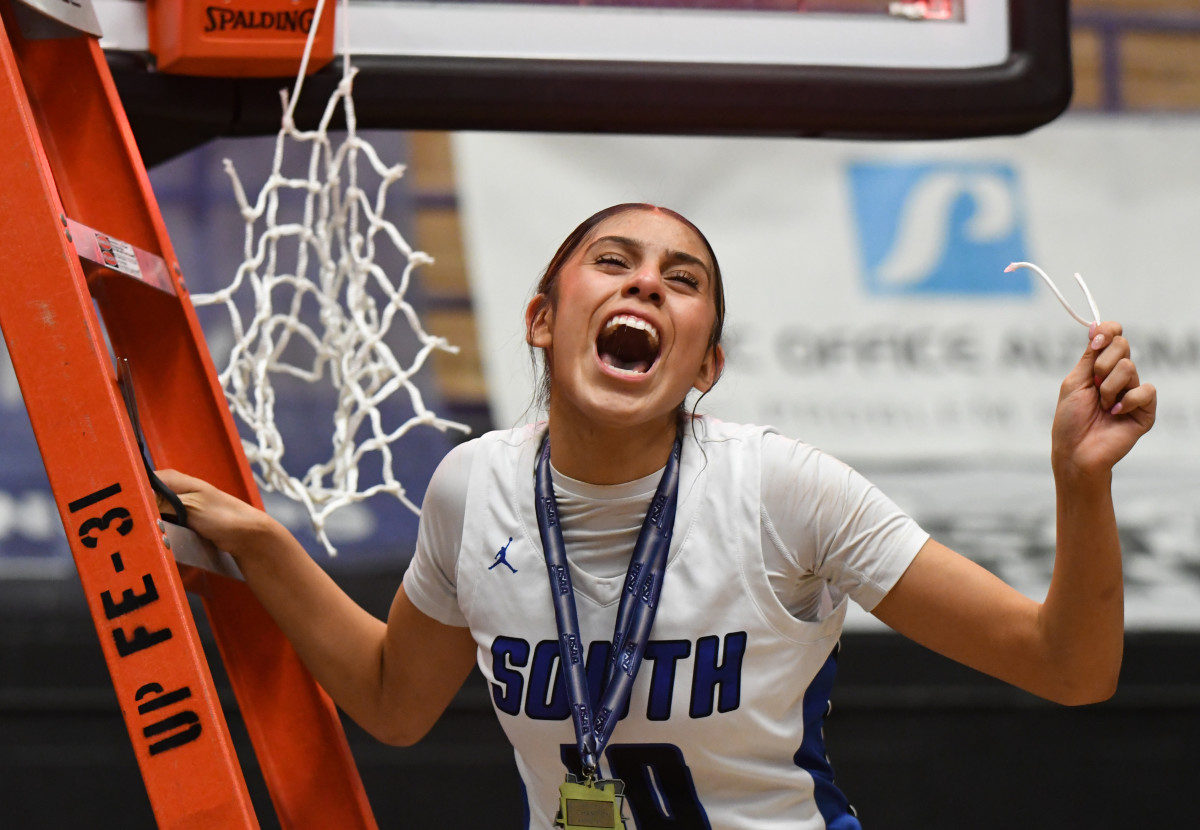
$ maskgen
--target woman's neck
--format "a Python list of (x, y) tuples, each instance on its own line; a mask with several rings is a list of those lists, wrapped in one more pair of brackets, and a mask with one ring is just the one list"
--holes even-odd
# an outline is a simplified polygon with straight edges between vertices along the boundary
[(555, 418), (552, 406), (549, 424), (552, 464), (557, 471), (571, 478), (591, 484), (617, 484), (635, 480), (650, 475), (665, 465), (675, 440), (677, 429), (677, 415), (673, 412), (663, 420), (634, 426), (606, 427), (592, 423), (580, 423), (568, 417)]

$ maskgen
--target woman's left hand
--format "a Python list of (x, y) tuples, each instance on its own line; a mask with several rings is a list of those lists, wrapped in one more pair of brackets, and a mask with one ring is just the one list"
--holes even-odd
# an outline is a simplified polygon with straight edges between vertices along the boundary
[(1114, 466), (1154, 424), (1157, 400), (1154, 385), (1140, 382), (1137, 368), (1131, 357), (1130, 346), (1117, 322), (1107, 321), (1091, 327), (1089, 331), (1090, 340), (1082, 357), (1062, 383), (1052, 430), (1052, 462), (1056, 475), (1081, 475), (1087, 477), (1108, 474)]

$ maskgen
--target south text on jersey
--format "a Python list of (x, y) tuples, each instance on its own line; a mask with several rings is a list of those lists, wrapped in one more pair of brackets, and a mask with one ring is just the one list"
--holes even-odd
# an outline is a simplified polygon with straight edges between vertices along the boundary
[[(740, 704), (742, 666), (748, 639), (746, 632), (702, 636), (695, 640), (649, 640), (638, 676), (650, 678), (645, 717), (652, 721), (665, 721), (671, 717), (677, 695), (687, 695), (687, 711), (690, 718), (702, 718), (737, 709)], [(492, 668), (492, 695), (498, 710), (509, 715), (524, 715), (537, 720), (567, 720), (570, 714), (563, 672), (559, 670), (559, 644), (557, 640), (543, 640), (532, 646), (525, 639), (500, 635), (494, 638), (491, 648)], [(592, 641), (587, 650), (586, 671), (592, 703), (596, 705), (602, 693), (603, 678), (611, 650), (611, 641)], [(677, 670), (686, 661), (692, 666), (690, 687), (675, 690)]]

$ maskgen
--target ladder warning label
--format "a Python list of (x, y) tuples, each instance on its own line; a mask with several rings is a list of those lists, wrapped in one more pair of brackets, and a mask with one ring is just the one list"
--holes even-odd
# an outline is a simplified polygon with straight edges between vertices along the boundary
[(136, 251), (131, 245), (98, 232), (94, 232), (97, 250), (105, 265), (109, 267), (140, 279), (142, 278), (142, 271), (138, 264)]
[(69, 233), (69, 237), (79, 257), (144, 282), (168, 293), (175, 294), (175, 289), (167, 271), (167, 265), (161, 256), (141, 249), (131, 244), (63, 216), (62, 221)]

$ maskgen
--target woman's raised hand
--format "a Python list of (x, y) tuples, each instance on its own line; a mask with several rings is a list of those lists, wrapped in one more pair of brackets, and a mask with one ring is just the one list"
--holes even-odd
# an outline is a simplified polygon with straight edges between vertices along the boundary
[(1108, 474), (1114, 466), (1154, 424), (1157, 400), (1155, 386), (1140, 381), (1137, 368), (1131, 357), (1130, 346), (1118, 322), (1107, 321), (1090, 326), (1088, 345), (1083, 355), (1062, 383), (1053, 425), (1052, 462), (1056, 475), (1093, 477)]
[[(197, 533), (210, 541), (218, 548), (236, 556), (251, 546), (254, 539), (270, 533), (274, 522), (267, 514), (198, 478), (173, 470), (160, 470), (155, 473), (182, 501), (188, 512), (188, 526)], [(159, 510), (170, 512), (170, 506), (159, 496)]]

